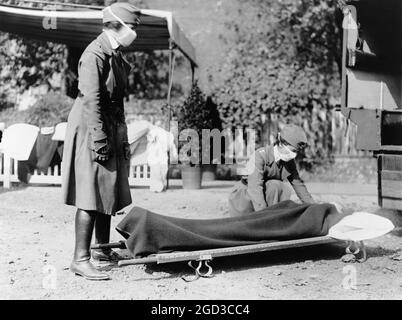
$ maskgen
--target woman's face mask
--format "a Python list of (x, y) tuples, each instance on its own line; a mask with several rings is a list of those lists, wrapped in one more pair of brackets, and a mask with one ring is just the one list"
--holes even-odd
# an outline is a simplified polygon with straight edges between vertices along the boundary
[(298, 153), (294, 152), (287, 147), (287, 146), (282, 144), (278, 149), (280, 159), (283, 161), (287, 162), (292, 160), (296, 158), (297, 154)]
[(113, 17), (119, 21), (122, 25), (122, 27), (118, 30), (120, 31), (113, 31), (116, 40), (120, 45), (124, 47), (128, 47), (134, 42), (137, 37), (137, 33), (133, 30), (117, 16), (115, 15), (109, 7), (105, 8), (110, 12)]
[(124, 47), (128, 47), (134, 42), (137, 37), (137, 33), (129, 27), (127, 25), (123, 25), (120, 30), (116, 33), (116, 41), (121, 45)]

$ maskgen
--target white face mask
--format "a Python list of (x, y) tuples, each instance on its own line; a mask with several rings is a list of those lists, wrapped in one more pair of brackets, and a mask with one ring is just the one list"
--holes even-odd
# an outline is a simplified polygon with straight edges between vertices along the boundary
[(287, 146), (283, 145), (282, 144), (280, 148), (278, 148), (278, 155), (282, 161), (287, 162), (292, 160), (296, 158), (297, 155), (298, 154), (290, 150)]
[(108, 10), (111, 15), (122, 24), (122, 26), (118, 32), (112, 31), (113, 35), (114, 35), (116, 40), (120, 45), (124, 47), (128, 47), (134, 42), (137, 37), (137, 33), (133, 30), (126, 24), (117, 16), (114, 14), (110, 7), (106, 7), (105, 10)]

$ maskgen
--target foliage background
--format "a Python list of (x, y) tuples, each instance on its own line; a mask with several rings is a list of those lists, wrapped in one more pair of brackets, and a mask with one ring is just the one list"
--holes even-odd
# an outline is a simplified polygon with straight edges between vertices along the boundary
[(227, 58), (217, 73), (223, 78), (223, 83), (214, 89), (223, 121), (228, 127), (253, 127), (259, 132), (260, 144), (272, 142), (276, 133), (284, 123), (291, 122), (302, 126), (307, 133), (310, 146), (302, 157), (302, 166), (309, 168), (331, 158), (332, 150), (330, 110), (334, 108), (334, 99), (340, 95), (340, 83), (341, 35), (339, 11), (336, 1), (304, 0), (295, 1), (287, 0), (245, 0), (240, 7), (237, 18), (227, 23), (227, 27), (235, 33), (235, 44), (228, 50)]
[[(203, 1), (191, 0), (182, 1), (170, 0), (129, 0), (139, 7), (173, 11), (178, 22), (196, 48), (200, 68), (197, 73), (200, 88), (217, 104), (224, 128), (251, 127), (258, 131), (259, 144), (269, 143), (283, 123), (292, 122), (303, 126), (309, 138), (310, 147), (301, 158), (301, 164), (307, 169), (331, 159), (333, 152), (333, 142), (330, 125), (334, 108), (340, 96), (340, 79), (339, 74), (341, 34), (340, 23), (342, 16), (335, 0), (208, 0)], [(72, 75), (67, 63), (68, 49), (65, 45), (37, 42), (10, 34), (0, 33), (0, 110), (15, 106), (15, 96), (30, 86), (47, 85), (50, 90), (62, 95), (66, 94), (66, 89), (55, 80), (60, 76), (64, 79)], [(167, 81), (167, 55), (163, 52), (130, 53), (129, 59), (134, 67), (130, 82), (130, 90), (136, 100), (166, 99)], [(181, 105), (189, 92), (190, 74), (183, 58), (179, 56), (173, 97), (177, 105)], [(67, 0), (63, 2), (100, 5), (115, 2), (108, 0)], [(19, 4), (18, 0), (1, 2)], [(57, 104), (51, 97), (50, 103)], [(160, 102), (154, 108), (160, 108)]]
[[(24, 38), (17, 35), (0, 32), (0, 105), (0, 110), (6, 108), (15, 106), (16, 95), (31, 87), (45, 85), (51, 90), (66, 93), (65, 82), (69, 77), (77, 77), (71, 72), (72, 68), (67, 64), (69, 49), (66, 45), (38, 41)], [(128, 53), (128, 60), (133, 64), (133, 72), (130, 76), (130, 93), (135, 93), (139, 99), (160, 99), (166, 97), (168, 77), (168, 56), (166, 52), (157, 51), (153, 52)], [(118, 1), (108, 0), (82, 0), (78, 1), (70, 0), (58, 1), (60, 2), (93, 5), (106, 5)], [(130, 0), (129, 2), (141, 8), (147, 7), (143, 0)], [(182, 95), (182, 90), (180, 84), (176, 83), (173, 89), (173, 95)], [(2, 3), (27, 6), (27, 3), (16, 0), (10, 1), (1, 1)], [(176, 62), (179, 69), (183, 62), (183, 58), (180, 54)], [(62, 82), (52, 81), (56, 76), (61, 76)], [(43, 5), (32, 3), (30, 6), (43, 7)]]

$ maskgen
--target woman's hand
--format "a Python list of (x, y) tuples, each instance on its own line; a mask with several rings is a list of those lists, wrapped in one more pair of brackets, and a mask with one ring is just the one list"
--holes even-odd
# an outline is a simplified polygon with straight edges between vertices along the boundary
[(336, 202), (328, 202), (333, 205), (334, 205), (338, 212), (341, 213), (344, 211), (344, 207), (340, 204)]
[(128, 142), (124, 142), (123, 145), (123, 152), (125, 159), (126, 160), (130, 160), (131, 156), (130, 145)]
[(103, 140), (94, 142), (94, 150), (93, 150), (95, 154), (94, 161), (101, 163), (108, 161), (112, 156), (111, 149), (106, 138)]

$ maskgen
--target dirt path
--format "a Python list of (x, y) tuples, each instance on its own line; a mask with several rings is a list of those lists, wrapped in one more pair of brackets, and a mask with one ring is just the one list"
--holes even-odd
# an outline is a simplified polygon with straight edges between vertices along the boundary
[[(73, 248), (73, 223), (74, 209), (60, 204), (60, 187), (29, 187), (14, 189), (8, 192), (0, 191), (0, 299), (7, 299), (402, 299), (402, 262), (393, 260), (391, 256), (402, 249), (401, 233), (394, 233), (372, 241), (368, 241), (369, 260), (362, 264), (344, 264), (339, 260), (345, 249), (339, 245), (325, 245), (309, 248), (286, 250), (279, 252), (215, 259), (212, 264), (216, 275), (210, 279), (200, 279), (191, 283), (184, 282), (180, 277), (192, 275), (185, 262), (168, 265), (134, 266), (111, 270), (112, 282), (90, 282), (75, 276), (68, 270)], [(184, 191), (177, 186), (163, 194), (154, 194), (145, 189), (133, 189), (132, 194), (136, 205), (167, 215), (192, 218), (218, 218), (226, 215), (226, 201), (232, 182), (219, 182), (207, 183), (201, 191)], [(309, 188), (318, 201), (336, 201), (354, 209), (363, 209), (373, 212), (377, 210), (375, 185), (332, 185), (310, 184)], [(358, 287), (354, 290), (347, 290), (342, 286), (349, 272), (356, 272)], [(112, 230), (112, 240), (122, 240), (116, 231)], [(118, 216), (113, 221), (114, 226), (122, 219)], [(50, 277), (46, 272), (50, 271), (55, 273), (55, 278)]]

